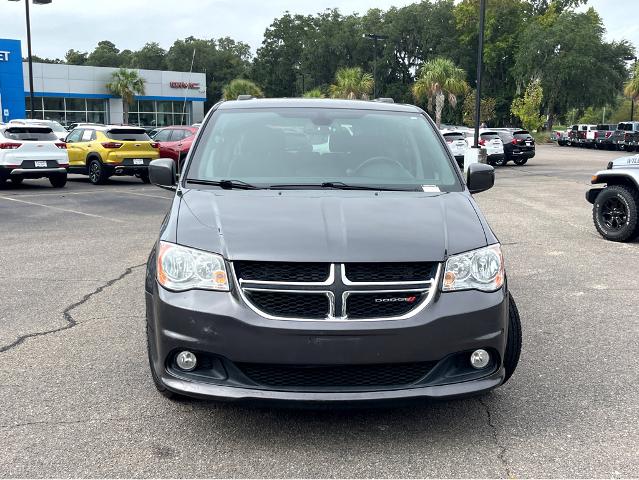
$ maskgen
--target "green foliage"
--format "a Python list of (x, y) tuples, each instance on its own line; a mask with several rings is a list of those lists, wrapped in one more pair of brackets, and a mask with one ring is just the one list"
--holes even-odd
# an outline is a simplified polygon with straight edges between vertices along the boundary
[(167, 52), (156, 42), (148, 42), (141, 49), (132, 53), (129, 60), (128, 65), (130, 67), (144, 69), (163, 70), (167, 68), (166, 59)]
[[(474, 126), (475, 122), (475, 112), (476, 90), (471, 90), (465, 97), (462, 107), (463, 123), (468, 126)], [(489, 97), (484, 97), (481, 99), (480, 116), (480, 123), (485, 123), (489, 124), (496, 116), (496, 102), (495, 98)]]
[(315, 88), (304, 93), (303, 96), (305, 98), (325, 98), (325, 96), (320, 88)]
[(531, 20), (522, 31), (513, 74), (520, 84), (524, 84), (533, 79), (539, 79), (544, 92), (544, 105), (548, 115), (550, 130), (556, 114), (566, 112), (572, 108), (584, 109), (589, 106), (600, 107), (611, 102), (620, 90), (626, 75), (623, 56), (629, 54), (630, 46), (625, 42), (607, 42), (603, 40), (604, 30), (600, 17), (592, 8), (581, 14), (568, 9), (557, 14), (557, 9), (551, 8), (545, 13)]
[(128, 118), (129, 106), (133, 101), (135, 95), (144, 95), (145, 89), (144, 80), (139, 75), (137, 71), (121, 68), (112, 73), (112, 81), (106, 84), (107, 90), (113, 94), (122, 98), (123, 100), (123, 118), (124, 124), (128, 124)]
[(116, 48), (115, 44), (107, 40), (98, 42), (97, 47), (87, 56), (86, 65), (94, 66), (113, 67), (119, 67), (122, 65), (120, 57), (120, 51)]
[(636, 104), (639, 99), (639, 63), (635, 62), (633, 68), (630, 80), (626, 83), (624, 89), (624, 93), (630, 100)]
[(338, 70), (335, 77), (335, 83), (329, 86), (330, 98), (355, 99), (368, 99), (371, 92), (372, 92), (374, 83), (372, 74), (364, 73), (360, 67), (353, 68), (343, 68)]
[(512, 113), (521, 120), (522, 126), (528, 130), (536, 130), (542, 127), (546, 118), (539, 114), (543, 99), (543, 89), (539, 81), (535, 80), (526, 87), (523, 97), (517, 98), (513, 101), (511, 108)]
[(84, 52), (77, 51), (73, 49), (67, 51), (65, 58), (65, 63), (72, 65), (85, 65), (87, 61), (88, 53)]
[(447, 98), (450, 105), (455, 109), (457, 102), (457, 96), (466, 92), (470, 88), (465, 80), (466, 74), (463, 69), (456, 66), (452, 60), (444, 58), (438, 58), (425, 62), (421, 68), (412, 89), (413, 95), (417, 103), (427, 104), (430, 111), (435, 113), (437, 127), (441, 124), (442, 111)]
[(256, 84), (249, 80), (243, 79), (235, 79), (223, 87), (223, 100), (236, 100), (241, 95), (251, 95), (255, 97), (263, 97), (264, 95), (261, 89)]

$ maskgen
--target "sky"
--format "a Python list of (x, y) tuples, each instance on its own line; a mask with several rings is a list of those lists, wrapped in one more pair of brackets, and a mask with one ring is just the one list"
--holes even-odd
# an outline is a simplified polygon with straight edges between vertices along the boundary
[[(288, 9), (291, 13), (312, 14), (337, 6), (344, 15), (356, 12), (363, 13), (370, 8), (387, 8), (412, 3), (417, 0), (172, 0), (54, 0), (49, 5), (31, 5), (31, 15), (33, 54), (43, 57), (62, 58), (68, 49), (91, 51), (100, 40), (109, 39), (120, 49), (136, 50), (152, 40), (168, 49), (175, 39), (193, 36), (200, 38), (216, 38), (226, 36), (249, 43), (253, 53), (260, 46), (265, 29)], [(590, 0), (589, 4), (600, 13), (606, 27), (608, 40), (628, 39), (639, 50), (639, 0)], [(26, 32), (24, 16), (24, 0), (16, 1), (0, 0), (0, 38), (22, 39), (26, 57)]]

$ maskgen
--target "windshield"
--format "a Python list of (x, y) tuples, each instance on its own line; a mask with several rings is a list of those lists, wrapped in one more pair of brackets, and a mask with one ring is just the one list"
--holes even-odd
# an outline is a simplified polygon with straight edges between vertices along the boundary
[(56, 136), (50, 128), (44, 127), (12, 127), (4, 130), (4, 137), (12, 140), (31, 141), (50, 141), (57, 140)]
[(262, 186), (294, 184), (302, 187), (329, 182), (341, 182), (353, 185), (398, 186), (436, 186), (445, 191), (462, 190), (458, 178), (439, 138), (424, 116), (418, 113), (385, 112), (381, 111), (319, 108), (277, 108), (268, 110), (259, 109), (218, 110), (207, 124), (195, 151), (185, 178), (212, 181), (232, 179)]
[(105, 132), (105, 134), (108, 138), (116, 140), (129, 141), (149, 141), (150, 137), (146, 133), (146, 131), (142, 129), (124, 128), (120, 128), (118, 129), (112, 129)]

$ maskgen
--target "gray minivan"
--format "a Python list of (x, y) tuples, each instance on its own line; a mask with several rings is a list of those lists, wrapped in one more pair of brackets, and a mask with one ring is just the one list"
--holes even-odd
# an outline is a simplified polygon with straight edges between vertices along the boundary
[(501, 246), (471, 195), (494, 186), (494, 170), (490, 165), (472, 164), (465, 179), (429, 115), (415, 106), (378, 102), (314, 99), (245, 99), (219, 103), (207, 114), (178, 180), (172, 159), (157, 159), (150, 164), (151, 182), (177, 191), (147, 264), (146, 291), (148, 354), (152, 377), (158, 390), (168, 398), (183, 395), (202, 398), (323, 402), (346, 402), (458, 396), (488, 391), (506, 382), (517, 366), (521, 347), (521, 325), (515, 302), (509, 294)]

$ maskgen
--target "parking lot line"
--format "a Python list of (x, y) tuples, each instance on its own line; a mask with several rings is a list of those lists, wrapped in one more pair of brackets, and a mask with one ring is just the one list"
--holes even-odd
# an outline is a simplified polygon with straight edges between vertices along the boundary
[(95, 214), (92, 214), (69, 209), (42, 204), (34, 202), (30, 202), (25, 200), (22, 200), (15, 198), (0, 196), (0, 199), (5, 200), (36, 206), (62, 211), (95, 218), (99, 218), (118, 223), (126, 223), (122, 220), (116, 219)]

